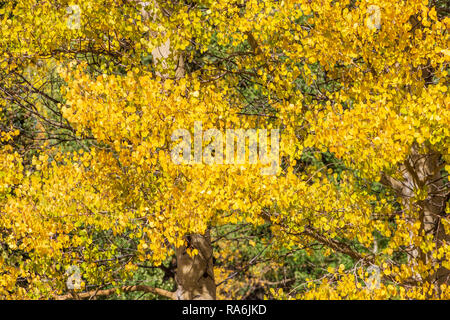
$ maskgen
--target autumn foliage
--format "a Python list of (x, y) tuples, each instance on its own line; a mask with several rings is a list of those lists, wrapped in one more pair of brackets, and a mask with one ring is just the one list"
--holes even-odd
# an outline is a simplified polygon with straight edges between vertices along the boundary
[[(0, 299), (51, 299), (109, 297), (137, 291), (152, 293), (152, 297), (241, 299), (246, 297), (286, 299), (450, 299), (450, 98), (448, 94), (450, 10), (446, 1), (403, 0), (399, 1), (266, 0), (124, 1), (107, 0), (61, 1), (13, 0), (0, 2)], [(172, 160), (173, 132), (181, 127), (193, 133), (197, 122), (205, 129), (280, 130), (280, 157), (275, 175), (261, 175), (262, 163), (177, 164)], [(162, 272), (158, 280), (138, 279), (136, 275), (158, 269)], [(182, 270), (190, 263), (200, 269), (199, 278)], [(72, 269), (78, 278), (75, 288), (66, 285)]]

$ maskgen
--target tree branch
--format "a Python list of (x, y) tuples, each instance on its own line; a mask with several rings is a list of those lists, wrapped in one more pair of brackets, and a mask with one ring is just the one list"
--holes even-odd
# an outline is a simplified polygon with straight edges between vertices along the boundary
[[(116, 293), (116, 290), (119, 289), (125, 292), (143, 292), (156, 294), (167, 298), (175, 300), (176, 298), (175, 293), (163, 289), (157, 288), (152, 287), (144, 285), (136, 285), (134, 286), (125, 286), (120, 288), (116, 288), (101, 290), (94, 290), (76, 294), (77, 298), (82, 299), (87, 299), (91, 298), (95, 296), (108, 296)], [(67, 295), (55, 296), (55, 300), (67, 300), (75, 298), (72, 294), (65, 294)]]

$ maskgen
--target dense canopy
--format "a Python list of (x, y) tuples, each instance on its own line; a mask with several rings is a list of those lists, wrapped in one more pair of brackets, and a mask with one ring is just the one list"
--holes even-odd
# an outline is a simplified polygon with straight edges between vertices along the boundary
[[(103, 0), (65, 1), (13, 0), (0, 2), (0, 299), (140, 298), (142, 292), (152, 298), (191, 299), (450, 299), (450, 98), (448, 94), (450, 10), (447, 1), (327, 0), (225, 0), (161, 1)], [(268, 161), (213, 161), (222, 147), (217, 131), (224, 139), (228, 129), (259, 133), (258, 143), (273, 151)], [(189, 132), (188, 162), (173, 162), (173, 150), (183, 136), (173, 137), (176, 131)], [(274, 164), (275, 172), (263, 171)]]

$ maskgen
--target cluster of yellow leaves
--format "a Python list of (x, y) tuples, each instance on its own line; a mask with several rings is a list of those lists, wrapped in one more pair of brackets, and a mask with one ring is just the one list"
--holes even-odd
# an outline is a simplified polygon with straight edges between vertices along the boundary
[[(435, 287), (426, 282), (420, 286), (408, 288), (401, 286), (394, 282), (380, 280), (379, 282), (368, 273), (361, 268), (353, 273), (346, 273), (340, 270), (330, 279), (326, 278), (318, 283), (310, 282), (308, 285), (309, 289), (305, 295), (297, 295), (297, 299), (316, 299), (339, 300), (343, 299), (362, 300), (411, 299), (429, 299), (435, 295)], [(443, 284), (440, 289), (440, 299), (448, 299), (450, 291), (447, 285)], [(382, 278), (388, 275), (392, 278), (392, 274), (390, 270), (386, 270), (379, 276)]]
[[(358, 269), (357, 276), (340, 270), (316, 285), (298, 298), (421, 298), (430, 295), (431, 286), (424, 281), (409, 286), (410, 277), (427, 277), (436, 266), (418, 263), (383, 266), (393, 255), (412, 243), (449, 266), (449, 244), (433, 248), (433, 240), (421, 233), (420, 224), (405, 218), (418, 217), (418, 212), (405, 212), (391, 221), (375, 217), (391, 217), (395, 211), (392, 198), (379, 199), (366, 189), (355, 187), (360, 179), (378, 180), (382, 171), (392, 172), (410, 153), (413, 144), (439, 152), (448, 165), (450, 158), (450, 113), (446, 82), (449, 55), (447, 50), (449, 19), (437, 20), (435, 9), (427, 7), (427, 1), (411, 0), (394, 4), (390, 1), (358, 1), (350, 7), (350, 1), (198, 1), (198, 6), (189, 9), (181, 2), (172, 6), (170, 17), (152, 4), (150, 10), (157, 19), (143, 19), (139, 3), (123, 5), (116, 1), (60, 1), (56, 3), (31, 0), (6, 3), (0, 12), (0, 69), (9, 71), (34, 65), (38, 59), (54, 58), (43, 66), (60, 64), (59, 75), (63, 81), (61, 113), (79, 136), (96, 142), (91, 148), (72, 152), (45, 150), (33, 160), (31, 168), (25, 172), (18, 154), (6, 143), (0, 151), (0, 229), (7, 230), (0, 239), (8, 248), (0, 258), (0, 294), (9, 297), (47, 297), (64, 290), (64, 273), (70, 265), (79, 265), (86, 284), (110, 284), (131, 274), (140, 260), (158, 265), (173, 252), (172, 248), (184, 244), (184, 234), (204, 232), (208, 226), (246, 222), (257, 225), (270, 221), (276, 247), (307, 246), (320, 238), (336, 251), (341, 239), (361, 245), (361, 257), (381, 266), (385, 275), (378, 289), (368, 290), (360, 283), (367, 280), (363, 269)], [(172, 132), (181, 128), (193, 133), (195, 122), (202, 122), (204, 128), (282, 128), (281, 154), (289, 163), (275, 176), (261, 176), (261, 165), (212, 165), (200, 164), (178, 165), (171, 160)], [(201, 71), (191, 73), (181, 79), (161, 79), (141, 58), (169, 39), (174, 51), (182, 51), (187, 61), (209, 50), (213, 37), (223, 49), (223, 59), (233, 61), (233, 68), (225, 78), (218, 66), (206, 61)], [(313, 149), (332, 153), (359, 175), (341, 174), (339, 185), (334, 170), (312, 167), (298, 174), (294, 160), (304, 151)], [(248, 75), (273, 109), (276, 118), (240, 115), (246, 104), (237, 88), (239, 77), (232, 73)], [(124, 255), (117, 245), (104, 239), (115, 236), (129, 240), (135, 248), (134, 259), (122, 271)], [(68, 28), (66, 6), (77, 4), (81, 11), (80, 29)], [(372, 259), (375, 232), (389, 239), (386, 249)], [(367, 26), (370, 5), (376, 5), (380, 13), (379, 26)], [(33, 280), (30, 291), (14, 285), (20, 277)], [(434, 69), (435, 82), (427, 84), (424, 78), (427, 64)], [(326, 73), (334, 85), (327, 88), (318, 79), (319, 73)], [(89, 61), (101, 54), (100, 70), (90, 69)], [(415, 29), (408, 19), (419, 15), (423, 27)], [(313, 94), (303, 90), (299, 80), (320, 93)], [(225, 279), (229, 274), (223, 270), (216, 270), (217, 279)], [(442, 287), (439, 297), (449, 298), (449, 287)], [(33, 67), (39, 79), (48, 71)], [(288, 298), (283, 292), (271, 292), (274, 297)], [(175, 69), (161, 62), (155, 68)], [(14, 196), (4, 197), (13, 185)], [(2, 135), (2, 142), (11, 140), (8, 135)]]
[(4, 197), (6, 193), (9, 193), (11, 187), (21, 181), (23, 177), (22, 174), (23, 168), (22, 164), (22, 160), (19, 154), (13, 150), (13, 147), (9, 144), (13, 137), (18, 135), (20, 133), (18, 131), (10, 132), (0, 132), (0, 176), (1, 180), (0, 187), (0, 198)]
[(140, 2), (131, 1), (126, 5), (116, 1), (71, 1), (45, 2), (33, 0), (22, 0), (15, 2), (7, 2), (0, 10), (0, 32), (1, 36), (0, 45), (0, 67), (14, 69), (13, 61), (16, 66), (39, 59), (55, 56), (62, 61), (68, 57), (74, 57), (78, 53), (104, 53), (105, 60), (101, 67), (104, 71), (111, 68), (109, 63), (118, 59), (126, 65), (134, 66), (140, 64), (140, 54), (150, 54), (154, 48), (165, 41), (159, 37), (143, 36), (147, 33), (162, 31), (158, 22), (145, 18), (141, 11), (143, 7)]

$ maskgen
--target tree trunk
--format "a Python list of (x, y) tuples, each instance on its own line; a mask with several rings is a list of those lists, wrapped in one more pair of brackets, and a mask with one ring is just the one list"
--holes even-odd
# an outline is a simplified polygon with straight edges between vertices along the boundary
[[(216, 286), (214, 278), (213, 265), (213, 254), (209, 229), (204, 235), (197, 234), (187, 235), (185, 238), (188, 245), (176, 248), (177, 268), (175, 278), (177, 285), (176, 298), (179, 300), (211, 300), (216, 299)], [(169, 64), (166, 62), (172, 53), (169, 39), (166, 42), (152, 51), (152, 55), (155, 63), (158, 62), (162, 64), (163, 69), (167, 69)], [(177, 62), (175, 72), (175, 78), (179, 79), (185, 76), (184, 60), (181, 53), (172, 56)], [(158, 73), (156, 74), (164, 80), (168, 78), (168, 73)], [(198, 254), (191, 256), (188, 253), (188, 249), (192, 250), (197, 249)], [(143, 17), (147, 19), (150, 18), (156, 19), (144, 11)], [(154, 37), (158, 34), (150, 34)]]
[[(441, 220), (445, 215), (445, 208), (448, 195), (444, 185), (444, 181), (440, 171), (440, 155), (433, 152), (426, 154), (421, 154), (418, 150), (418, 146), (413, 146), (411, 154), (405, 162), (400, 168), (404, 181), (399, 181), (385, 175), (382, 180), (383, 183), (393, 188), (402, 200), (403, 207), (408, 211), (415, 210), (419, 212), (419, 219), (421, 226), (420, 230), (426, 235), (432, 235), (436, 246), (434, 253), (445, 243), (450, 243), (450, 235), (445, 233)], [(416, 278), (415, 281), (427, 281), (434, 286), (435, 292), (439, 294), (441, 284), (450, 284), (450, 270), (442, 266), (442, 262), (432, 258), (430, 253), (425, 253), (419, 248), (411, 244), (409, 261), (411, 265), (417, 264), (419, 260), (426, 264), (431, 264), (435, 266), (437, 271), (425, 279)], [(427, 195), (425, 199), (421, 200), (414, 199), (415, 194), (415, 190), (424, 190), (427, 189)], [(417, 221), (417, 218), (412, 217), (411, 221)]]
[[(214, 278), (211, 240), (209, 231), (204, 235), (194, 234), (186, 237), (187, 242), (187, 246), (183, 246), (176, 249), (177, 265), (176, 275), (175, 279), (178, 287), (176, 293), (177, 299), (182, 300), (212, 300), (216, 299), (216, 287)], [(188, 248), (198, 250), (198, 254), (190, 256), (187, 251)]]

